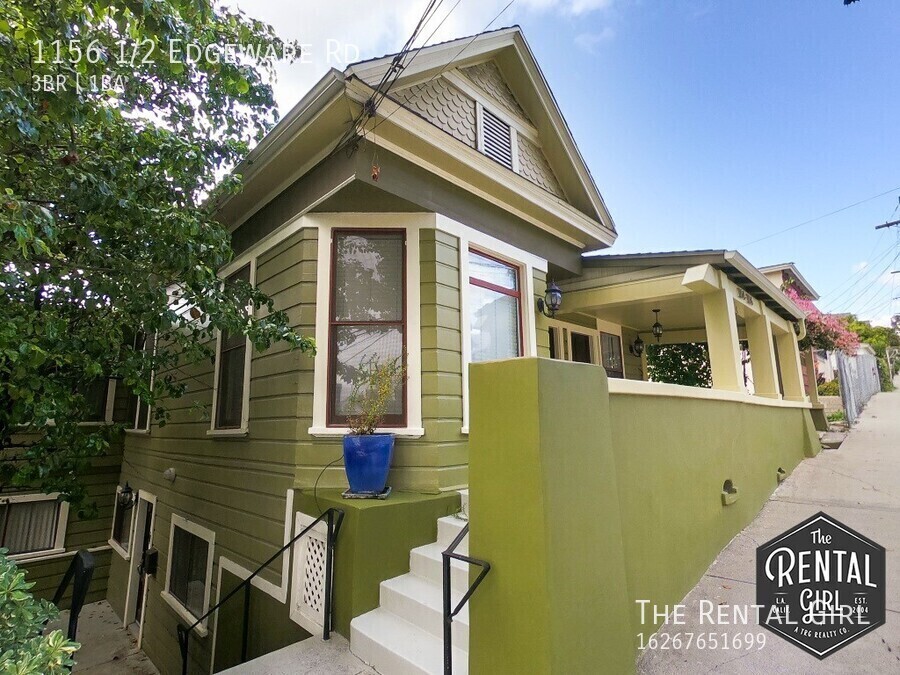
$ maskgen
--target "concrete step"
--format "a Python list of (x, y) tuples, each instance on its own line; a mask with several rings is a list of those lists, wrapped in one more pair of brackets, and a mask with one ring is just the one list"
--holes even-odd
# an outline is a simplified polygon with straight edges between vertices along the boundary
[[(440, 544), (436, 542), (415, 548), (410, 551), (410, 569), (412, 573), (439, 586), (442, 584), (442, 553), (446, 548)], [(459, 560), (451, 559), (451, 588), (458, 591), (465, 592), (469, 585), (469, 565)]]
[[(438, 536), (437, 543), (441, 544), (445, 551), (468, 522), (455, 516), (448, 516), (438, 519)], [(468, 554), (468, 534), (456, 549), (457, 553)]]
[[(440, 675), (443, 671), (443, 649), (442, 640), (384, 608), (378, 608), (354, 619), (351, 623), (351, 649), (357, 657), (383, 675)], [(468, 654), (454, 646), (453, 651), (453, 675), (468, 675)]]
[[(410, 622), (442, 640), (443, 636), (443, 594), (442, 587), (411, 573), (385, 581), (380, 584), (380, 606)], [(469, 616), (467, 603), (453, 620), (453, 645), (468, 652)], [(455, 608), (464, 593), (458, 591), (451, 591), (451, 611)]]
[(848, 435), (846, 432), (839, 432), (830, 431), (820, 434), (820, 440), (824, 448), (833, 449), (839, 448)]

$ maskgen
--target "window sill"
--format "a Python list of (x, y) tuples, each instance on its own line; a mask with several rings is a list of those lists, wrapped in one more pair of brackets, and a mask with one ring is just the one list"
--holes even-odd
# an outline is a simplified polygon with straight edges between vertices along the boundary
[(128, 434), (138, 435), (145, 436), (150, 434), (150, 429), (124, 429), (125, 433)]
[[(164, 601), (183, 619), (190, 625), (195, 623), (198, 619), (191, 612), (184, 607), (178, 599), (166, 590), (160, 592), (160, 594)], [(206, 637), (208, 634), (208, 630), (205, 625), (200, 624), (194, 627), (194, 632), (200, 637)]]
[[(313, 426), (308, 429), (308, 434), (314, 437), (329, 438), (336, 438), (348, 435), (350, 432), (349, 428), (343, 427), (325, 427)], [(407, 438), (419, 438), (424, 436), (425, 432), (424, 428), (418, 427), (408, 427), (404, 428), (384, 428), (376, 430), (376, 433), (391, 433), (398, 437)]]
[(207, 430), (206, 435), (209, 437), (224, 437), (226, 438), (230, 437), (234, 438), (245, 437), (249, 434), (249, 428), (242, 428), (240, 429), (213, 429)]
[(108, 543), (112, 550), (114, 551), (125, 560), (130, 560), (130, 555), (129, 551), (123, 548), (118, 542), (111, 538), (108, 539)]
[(16, 562), (33, 561), (39, 561), (45, 557), (59, 555), (67, 550), (63, 547), (24, 553), (8, 555), (9, 559)]

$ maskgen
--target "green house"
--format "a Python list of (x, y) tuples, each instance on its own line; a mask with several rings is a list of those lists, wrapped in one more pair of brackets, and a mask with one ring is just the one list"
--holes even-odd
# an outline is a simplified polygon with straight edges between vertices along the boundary
[[(495, 567), (453, 626), (454, 672), (523, 672), (517, 659), (530, 659), (538, 671), (573, 672), (600, 647), (613, 668), (634, 662), (631, 598), (651, 592), (672, 603), (681, 599), (722, 546), (753, 517), (782, 474), (816, 450), (797, 344), (805, 316), (765, 276), (734, 251), (677, 252), (636, 256), (584, 256), (615, 244), (615, 224), (520, 28), (512, 27), (422, 48), (371, 115), (362, 113), (393, 56), (364, 61), (325, 75), (235, 170), (244, 176), (244, 190), (217, 205), (220, 219), (231, 231), (235, 257), (220, 275), (246, 279), (271, 296), (299, 332), (317, 339), (314, 359), (278, 346), (256, 353), (244, 339), (219, 335), (215, 363), (189, 364), (177, 372), (188, 383), (185, 398), (168, 402), (172, 420), (160, 429), (139, 415), (125, 436), (119, 483), (107, 480), (97, 536), (61, 541), (55, 556), (90, 545), (105, 557), (102, 580), (109, 603), (162, 673), (181, 673), (179, 626), (189, 627), (189, 672), (216, 672), (241, 663), (245, 601), (249, 597), (246, 659), (307, 639), (318, 640), (325, 620), (324, 543), (321, 525), (253, 577), (248, 597), (240, 592), (209, 618), (206, 613), (328, 507), (346, 514), (335, 546), (334, 627), (359, 657), (383, 673), (442, 672), (441, 553), (472, 516), (471, 552)], [(384, 423), (397, 439), (386, 500), (346, 500), (341, 451), (354, 372), (370, 356), (406, 356), (408, 379)], [(711, 390), (649, 382), (645, 343), (703, 342), (709, 346)], [(559, 631), (556, 600), (539, 609), (545, 642), (516, 621), (519, 597), (568, 597), (580, 624), (610, 626), (602, 640), (582, 639), (578, 630)], [(616, 582), (589, 604), (575, 582), (587, 579), (595, 555)], [(550, 280), (562, 289), (562, 307), (554, 313), (542, 303)], [(454, 562), (451, 583), (455, 599), (467, 588), (466, 567)], [(742, 376), (741, 344), (753, 353), (753, 389)], [(362, 114), (361, 134), (347, 143), (352, 121)], [(517, 574), (523, 562), (554, 575)], [(721, 495), (725, 478), (739, 489), (727, 501)], [(569, 541), (564, 533), (581, 531), (588, 542)], [(581, 472), (588, 497), (573, 487)], [(134, 502), (115, 498), (128, 485)]]

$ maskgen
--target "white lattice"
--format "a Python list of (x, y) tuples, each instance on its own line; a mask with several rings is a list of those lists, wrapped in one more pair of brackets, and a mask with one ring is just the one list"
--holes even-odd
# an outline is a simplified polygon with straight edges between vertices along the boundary
[[(321, 521), (306, 535), (294, 544), (294, 553), (291, 598), (291, 619), (315, 635), (320, 634), (324, 625), (327, 532), (327, 525)], [(296, 513), (295, 534), (300, 532), (316, 519), (303, 513)]]

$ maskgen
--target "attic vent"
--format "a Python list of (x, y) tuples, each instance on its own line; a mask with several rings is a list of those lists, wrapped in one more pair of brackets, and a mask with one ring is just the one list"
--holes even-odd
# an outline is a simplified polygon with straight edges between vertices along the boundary
[(486, 156), (513, 170), (513, 144), (512, 131), (509, 125), (486, 108), (482, 108), (482, 150)]

